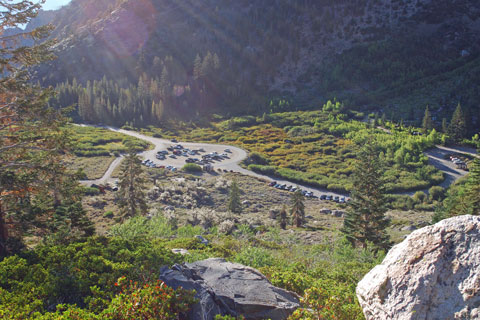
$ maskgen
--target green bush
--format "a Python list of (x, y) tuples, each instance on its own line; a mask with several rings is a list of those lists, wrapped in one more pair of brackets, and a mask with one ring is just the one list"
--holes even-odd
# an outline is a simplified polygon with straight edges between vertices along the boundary
[(442, 187), (438, 186), (434, 186), (429, 189), (429, 194), (430, 200), (435, 201), (440, 201), (444, 199), (445, 195), (445, 189)]
[(188, 163), (183, 166), (182, 170), (186, 172), (194, 173), (198, 172), (202, 172), (203, 170), (201, 166), (193, 163)]
[(246, 247), (236, 255), (234, 259), (238, 263), (250, 266), (254, 268), (258, 268), (263, 267), (270, 266), (274, 265), (275, 261), (269, 251), (265, 249), (254, 247)]
[(418, 204), (424, 203), (427, 199), (427, 195), (422, 191), (417, 191), (413, 196), (413, 200)]
[(112, 211), (108, 211), (106, 212), (105, 212), (103, 216), (104, 218), (108, 218), (110, 219), (114, 217), (114, 213)]
[[(182, 287), (175, 290), (166, 286), (163, 282), (149, 283), (140, 286), (137, 282), (130, 281), (130, 283), (124, 285), (121, 293), (117, 294), (108, 307), (102, 312), (101, 317), (106, 320), (129, 319), (156, 320), (156, 319), (173, 320), (184, 318), (186, 313), (196, 301), (194, 298), (195, 292), (184, 290)], [(116, 283), (117, 286), (122, 286), (122, 283)]]
[(94, 196), (100, 194), (100, 190), (98, 188), (92, 187), (84, 187), (84, 194), (88, 196)]

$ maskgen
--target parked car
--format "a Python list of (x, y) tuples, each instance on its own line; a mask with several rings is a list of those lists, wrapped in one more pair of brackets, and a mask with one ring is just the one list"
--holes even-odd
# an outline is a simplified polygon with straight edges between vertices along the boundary
[(231, 153), (231, 150), (229, 149), (225, 149), (224, 152), (229, 153)]
[(274, 186), (278, 183), (275, 181), (273, 181), (269, 183), (269, 186), (273, 187)]
[(174, 154), (170, 155), (169, 154), (169, 158), (176, 159), (176, 155)]
[(327, 195), (326, 200), (329, 201), (333, 200), (333, 196), (329, 195)]
[(320, 200), (326, 200), (327, 199), (327, 195), (323, 194), (320, 196)]
[(339, 203), (345, 203), (345, 198), (343, 197), (341, 197), (339, 201)]
[(178, 142), (177, 139), (173, 138), (174, 139), (171, 139), (172, 144), (173, 143), (177, 143)]
[(335, 196), (334, 199), (335, 202), (339, 202), (339, 198), (341, 198), (339, 196)]

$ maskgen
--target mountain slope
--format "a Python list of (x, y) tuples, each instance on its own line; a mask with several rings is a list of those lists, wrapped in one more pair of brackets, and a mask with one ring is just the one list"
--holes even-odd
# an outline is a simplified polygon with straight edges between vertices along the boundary
[[(480, 40), (480, 2), (473, 0), (335, 0), (272, 0), (268, 1), (196, 0), (74, 0), (71, 4), (58, 11), (51, 21), (57, 28), (54, 34), (59, 40), (57, 48), (59, 60), (39, 70), (39, 77), (49, 84), (55, 84), (75, 78), (84, 86), (88, 80), (113, 79), (121, 88), (138, 83), (139, 78), (160, 80), (165, 68), (168, 94), (155, 98), (169, 110), (193, 115), (214, 110), (233, 113), (262, 112), (271, 108), (269, 98), (288, 98), (290, 105), (312, 107), (328, 98), (337, 97), (354, 105), (382, 109), (390, 116), (416, 120), (428, 103), (440, 119), (448, 116), (459, 101), (471, 112), (474, 125), (478, 125), (478, 78), (474, 72), (480, 65), (477, 60)], [(218, 65), (206, 62), (208, 51), (218, 56)], [(178, 90), (188, 92), (188, 96), (175, 94)]]

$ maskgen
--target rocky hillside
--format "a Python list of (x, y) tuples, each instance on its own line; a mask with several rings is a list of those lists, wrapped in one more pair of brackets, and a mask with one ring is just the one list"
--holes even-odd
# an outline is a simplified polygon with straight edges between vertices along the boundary
[[(57, 28), (53, 35), (59, 40), (56, 50), (60, 59), (39, 71), (39, 77), (49, 85), (75, 79), (84, 86), (88, 80), (113, 79), (122, 87), (137, 83), (140, 77), (161, 80), (164, 69), (167, 92), (157, 99), (168, 109), (179, 109), (183, 104), (198, 111), (216, 109), (231, 112), (250, 112), (286, 108), (276, 103), (279, 98), (289, 100), (289, 106), (314, 106), (328, 98), (337, 97), (354, 105), (382, 109), (388, 116), (413, 120), (418, 118), (428, 103), (440, 119), (449, 115), (459, 101), (475, 115), (479, 114), (478, 100), (480, 36), (480, 3), (475, 0), (326, 0), (319, 1), (305, 0), (234, 1), (229, 0), (74, 0), (54, 15), (45, 13), (38, 18), (42, 21), (50, 20)], [(215, 67), (208, 67), (208, 52), (219, 57)], [(477, 115), (473, 119), (474, 125), (479, 120)]]

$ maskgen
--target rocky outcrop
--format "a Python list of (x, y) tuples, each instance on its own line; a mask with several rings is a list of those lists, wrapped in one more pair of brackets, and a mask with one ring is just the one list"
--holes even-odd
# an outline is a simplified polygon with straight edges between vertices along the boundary
[(380, 319), (404, 320), (409, 319), (436, 320), (459, 319), (480, 319), (480, 217), (474, 216), (460, 216), (439, 222), (435, 225), (416, 230), (401, 243), (391, 249), (382, 263), (369, 272), (357, 286), (357, 295), (367, 320)]
[(296, 294), (273, 286), (258, 270), (238, 264), (227, 262), (223, 259), (208, 259), (202, 261), (181, 265), (174, 265), (172, 269), (164, 268), (161, 273), (160, 279), (169, 286), (175, 288), (182, 287), (188, 290), (196, 290), (196, 297), (199, 301), (188, 314), (188, 319), (197, 320), (213, 320), (217, 314), (227, 314), (235, 316), (242, 315), (247, 319), (273, 319), (278, 320), (285, 319), (299, 307), (299, 301)]

